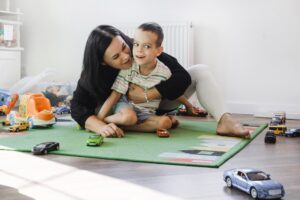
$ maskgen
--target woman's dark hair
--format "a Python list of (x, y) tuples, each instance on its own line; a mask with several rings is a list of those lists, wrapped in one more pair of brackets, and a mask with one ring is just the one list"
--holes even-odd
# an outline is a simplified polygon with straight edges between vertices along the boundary
[(83, 63), (83, 68), (81, 73), (80, 84), (100, 101), (105, 101), (111, 92), (111, 87), (115, 79), (118, 74), (119, 70), (109, 66), (105, 65), (103, 60), (104, 54), (106, 50), (116, 36), (121, 36), (128, 45), (132, 50), (132, 43), (131, 39), (115, 27), (108, 25), (100, 25), (93, 30), (90, 34), (86, 43), (84, 54)]

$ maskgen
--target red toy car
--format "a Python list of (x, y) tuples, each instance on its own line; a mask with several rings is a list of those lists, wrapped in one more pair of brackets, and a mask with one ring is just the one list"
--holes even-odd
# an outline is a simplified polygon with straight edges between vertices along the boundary
[(157, 129), (157, 132), (156, 132), (159, 137), (170, 137), (170, 134), (168, 130), (166, 129)]

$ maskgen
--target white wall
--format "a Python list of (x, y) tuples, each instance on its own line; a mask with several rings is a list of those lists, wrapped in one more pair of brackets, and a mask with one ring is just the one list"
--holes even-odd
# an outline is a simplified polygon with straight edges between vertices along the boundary
[(141, 23), (147, 21), (168, 22), (176, 20), (193, 22), (195, 29), (195, 63), (204, 63), (210, 65), (220, 84), (231, 112), (244, 113), (254, 113), (260, 115), (265, 115), (276, 110), (285, 110), (290, 117), (300, 117), (300, 107), (298, 99), (300, 99), (300, 87), (298, 83), (298, 76), (300, 72), (300, 58), (299, 54), (300, 44), (300, 1), (296, 0), (191, 0), (187, 1), (177, 0), (137, 0), (117, 1), (95, 0), (15, 0), (12, 4), (15, 8), (19, 7), (24, 14), (23, 19), (24, 25), (22, 29), (22, 42), (25, 49), (22, 62), (24, 74), (37, 74), (44, 68), (56, 68), (61, 71), (56, 77), (61, 80), (66, 79), (71, 80), (79, 77), (85, 43), (89, 33), (96, 26), (100, 24), (109, 24), (116, 25), (124, 23)]

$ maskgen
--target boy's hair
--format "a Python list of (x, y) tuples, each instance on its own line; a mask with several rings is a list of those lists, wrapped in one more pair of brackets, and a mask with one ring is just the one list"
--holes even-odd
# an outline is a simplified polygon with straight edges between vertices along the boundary
[(164, 38), (164, 36), (162, 28), (160, 25), (154, 22), (146, 22), (148, 23), (144, 23), (139, 26), (138, 29), (140, 29), (144, 31), (148, 31), (152, 32), (157, 35), (157, 39), (156, 43), (157, 47), (160, 47)]

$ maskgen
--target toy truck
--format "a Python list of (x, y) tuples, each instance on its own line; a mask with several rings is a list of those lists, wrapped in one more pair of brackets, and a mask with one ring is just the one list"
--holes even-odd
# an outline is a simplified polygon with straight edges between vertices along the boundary
[(51, 127), (56, 123), (55, 121), (55, 117), (52, 111), (50, 101), (41, 93), (35, 93), (31, 94), (26, 94), (21, 96), (20, 101), (19, 109), (19, 113), (15, 113), (14, 116), (10, 117), (11, 121), (11, 125), (15, 122), (26, 121), (30, 122), (29, 123), (30, 128), (41, 127)]

